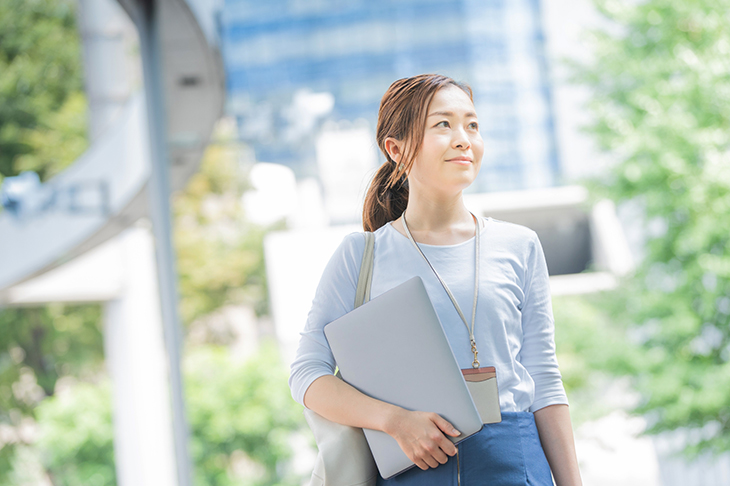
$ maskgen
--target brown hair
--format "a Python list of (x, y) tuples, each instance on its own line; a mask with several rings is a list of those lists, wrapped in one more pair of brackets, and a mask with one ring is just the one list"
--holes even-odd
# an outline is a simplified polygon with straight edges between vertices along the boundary
[[(439, 89), (449, 85), (453, 85), (463, 90), (473, 100), (471, 88), (448, 77), (435, 74), (424, 74), (412, 77), (400, 79), (391, 84), (381, 100), (377, 123), (376, 138), (379, 147), (387, 159), (377, 171), (366, 194), (363, 211), (363, 227), (365, 231), (374, 231), (388, 222), (398, 218), (406, 209), (409, 191), (407, 178), (423, 140), (428, 107), (433, 96)], [(400, 165), (391, 159), (385, 148), (385, 141), (388, 137), (405, 142), (403, 154)]]

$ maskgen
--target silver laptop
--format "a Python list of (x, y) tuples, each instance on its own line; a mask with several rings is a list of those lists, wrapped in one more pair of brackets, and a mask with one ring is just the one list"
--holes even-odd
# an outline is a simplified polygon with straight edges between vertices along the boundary
[[(343, 379), (363, 393), (383, 401), (397, 405), (409, 410), (436, 412), (455, 426), (462, 434), (455, 438), (447, 436), (456, 444), (482, 429), (482, 422), (446, 336), (420, 277), (414, 277), (357, 308), (325, 326), (324, 331)], [(391, 436), (379, 431), (364, 429), (365, 435), (382, 478), (387, 479), (415, 466)]]

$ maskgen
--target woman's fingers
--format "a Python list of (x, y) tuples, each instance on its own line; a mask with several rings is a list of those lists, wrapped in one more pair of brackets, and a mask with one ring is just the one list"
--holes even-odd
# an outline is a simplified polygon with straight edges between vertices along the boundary
[(434, 413), (416, 412), (409, 412), (400, 423), (400, 432), (396, 438), (403, 449), (411, 460), (421, 469), (434, 468), (446, 463), (449, 457), (456, 453), (456, 448), (450, 440), (444, 435), (445, 431), (451, 434), (458, 434), (450, 423)]
[(431, 456), (426, 456), (424, 459), (424, 460), (428, 465), (431, 468), (435, 468), (440, 464)]
[(427, 468), (429, 467), (433, 468), (437, 467), (441, 464), (445, 464), (448, 460), (448, 456), (442, 451), (436, 442), (432, 442), (423, 446), (420, 453), (415, 453), (412, 459), (418, 465), (421, 461), (425, 463)]
[(443, 418), (439, 415), (434, 413), (432, 419), (437, 426), (446, 434), (455, 437), (457, 437), (462, 434), (449, 422)]
[[(433, 421), (443, 433), (456, 437), (460, 436), (460, 432), (454, 428), (452, 424), (444, 419), (439, 415), (434, 413), (432, 416)], [(440, 434), (438, 444), (441, 450), (450, 456), (454, 456), (456, 453), (456, 446), (446, 437), (442, 434)]]
[(440, 464), (444, 464), (448, 461), (448, 457), (440, 448), (438, 449), (432, 453), (432, 457), (439, 463), (432, 467), (436, 467)]
[(446, 437), (442, 435), (442, 436), (439, 442), (439, 451), (443, 451), (444, 455), (453, 456), (456, 454), (457, 450), (455, 445)]

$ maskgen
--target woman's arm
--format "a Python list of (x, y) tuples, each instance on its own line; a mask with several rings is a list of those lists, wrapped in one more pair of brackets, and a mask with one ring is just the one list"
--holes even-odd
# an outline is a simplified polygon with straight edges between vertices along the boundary
[(534, 416), (543, 448), (554, 477), (558, 486), (582, 486), (575, 449), (574, 439), (568, 406), (563, 404), (557, 404), (542, 408), (534, 412)]
[(324, 325), (353, 310), (357, 281), (365, 242), (362, 234), (353, 233), (345, 237), (333, 255), (324, 271), (316, 292), (291, 370), (289, 382), (294, 399), (325, 418), (341, 424), (383, 431), (394, 437), (407, 456), (423, 470), (447, 462), (447, 456), (456, 454), (455, 447), (443, 434), (457, 435), (452, 432), (453, 426), (436, 414), (409, 411), (366, 396), (332, 374), (335, 369), (335, 361), (323, 331)]
[(523, 339), (520, 359), (535, 383), (535, 396), (531, 409), (534, 415), (543, 448), (558, 486), (578, 486), (582, 484), (579, 472), (567, 400), (557, 362), (554, 338), (554, 323), (548, 270), (542, 246), (536, 233), (534, 233), (530, 252), (526, 261), (525, 298), (522, 309)]
[(315, 380), (306, 391), (304, 398), (305, 406), (331, 421), (351, 426), (383, 431), (393, 437), (408, 457), (422, 470), (436, 467), (447, 462), (448, 458), (456, 453), (456, 446), (446, 438), (444, 434), (456, 437), (460, 434), (450, 423), (435, 413), (408, 411), (402, 408), (367, 396), (333, 375), (326, 375)]

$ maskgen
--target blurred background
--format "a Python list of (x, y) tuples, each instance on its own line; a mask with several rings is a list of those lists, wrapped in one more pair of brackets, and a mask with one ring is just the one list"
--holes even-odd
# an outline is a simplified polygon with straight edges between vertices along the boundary
[(321, 271), (344, 236), (361, 228), (361, 208), (368, 182), (383, 159), (373, 139), (379, 99), (393, 80), (431, 71), (471, 84), (486, 149), (480, 175), (464, 196), (471, 211), (534, 228), (543, 244), (551, 277), (558, 358), (570, 402), (585, 485), (730, 485), (730, 26), (728, 0), (369, 0), (0, 0), (0, 484), (50, 486), (307, 485), (317, 448), (287, 385), (288, 371)]

